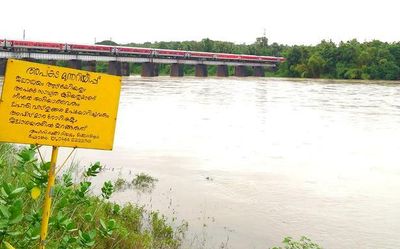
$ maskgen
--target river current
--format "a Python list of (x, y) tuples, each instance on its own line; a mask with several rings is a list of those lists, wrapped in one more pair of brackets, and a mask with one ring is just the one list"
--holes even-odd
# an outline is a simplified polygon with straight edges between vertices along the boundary
[[(344, 82), (324, 80), (295, 80), (260, 78), (176, 78), (162, 77), (152, 78), (124, 77), (113, 151), (78, 150), (73, 157), (82, 165), (99, 160), (110, 169), (101, 175), (102, 180), (122, 178), (129, 180), (137, 173), (144, 172), (159, 179), (152, 193), (141, 193), (131, 190), (115, 193), (113, 200), (121, 203), (131, 201), (176, 218), (176, 225), (182, 220), (188, 221), (189, 229), (184, 248), (219, 248), (222, 244), (234, 249), (267, 248), (276, 245), (287, 235), (297, 238), (304, 235), (326, 248), (398, 248), (400, 243), (400, 83)], [(70, 149), (63, 149), (62, 155), (66, 156)]]

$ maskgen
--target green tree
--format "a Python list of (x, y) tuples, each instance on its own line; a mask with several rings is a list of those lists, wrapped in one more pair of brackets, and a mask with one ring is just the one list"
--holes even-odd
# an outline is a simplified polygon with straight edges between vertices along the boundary
[(337, 56), (338, 51), (337, 47), (335, 43), (331, 41), (327, 41), (323, 40), (321, 43), (316, 46), (316, 50), (319, 54), (322, 59), (324, 60), (325, 64), (323, 69), (322, 74), (330, 78), (334, 78), (336, 74), (336, 70)]
[(202, 48), (201, 51), (209, 52), (213, 52), (214, 50), (214, 42), (208, 38), (206, 38), (201, 41)]
[(308, 59), (307, 66), (310, 77), (317, 78), (319, 78), (321, 74), (322, 73), (326, 63), (324, 59), (317, 53), (315, 54), (314, 54)]

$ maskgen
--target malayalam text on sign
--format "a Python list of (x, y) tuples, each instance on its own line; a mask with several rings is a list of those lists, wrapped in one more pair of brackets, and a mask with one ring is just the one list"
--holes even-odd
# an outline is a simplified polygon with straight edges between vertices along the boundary
[(121, 84), (121, 77), (66, 68), (11, 59), (7, 61), (7, 66), (0, 103), (0, 141), (5, 142), (47, 145), (56, 146), (112, 150), (117, 114)]

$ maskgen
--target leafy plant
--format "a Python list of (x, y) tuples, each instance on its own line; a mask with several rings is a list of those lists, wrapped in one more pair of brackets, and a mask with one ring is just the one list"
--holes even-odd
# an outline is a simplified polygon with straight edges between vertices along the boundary
[(33, 163), (32, 162), (33, 169), (31, 173), (30, 173), (32, 177), (32, 180), (35, 186), (38, 186), (43, 187), (47, 185), (48, 179), (48, 173), (50, 169), (50, 162), (47, 162), (43, 163), (39, 163), (41, 164)]
[(66, 172), (68, 173), (64, 173), (62, 177), (62, 182), (64, 186), (68, 188), (69, 187), (73, 185), (72, 178), (72, 176), (70, 172)]
[(295, 241), (292, 237), (286, 237), (282, 242), (284, 245), (284, 247), (274, 247), (271, 249), (322, 249), (322, 247), (317, 244), (313, 242), (308, 238), (304, 236), (302, 236), (299, 241)]
[(21, 199), (17, 199), (6, 206), (7, 205), (0, 204), (0, 234), (16, 235), (19, 232), (12, 232), (8, 229), (13, 225), (14, 225), (18, 223), (23, 220), (22, 205), (23, 203)]
[(121, 206), (117, 204), (113, 204), (115, 205), (112, 205), (112, 214), (115, 215), (116, 215), (120, 214), (121, 210)]
[(34, 163), (37, 161), (35, 147), (33, 146), (28, 147), (24, 148), (15, 156), (18, 162), (17, 166), (20, 168), (24, 168), (26, 165)]
[(95, 244), (95, 242), (96, 230), (92, 230), (88, 232), (83, 232), (79, 230), (78, 233), (79, 235), (78, 240), (78, 244), (83, 248), (90, 248), (94, 246)]
[(79, 186), (75, 192), (76, 193), (76, 197), (81, 200), (85, 200), (84, 199), (86, 196), (92, 183), (87, 181), (83, 182), (81, 182), (80, 181)]
[(114, 191), (112, 182), (110, 181), (106, 181), (101, 189), (102, 193), (102, 197), (105, 199), (109, 199), (111, 196), (113, 192)]
[(154, 188), (155, 184), (158, 180), (158, 179), (153, 177), (149, 175), (144, 173), (139, 173), (141, 174), (136, 174), (135, 178), (132, 181), (132, 185), (136, 188), (143, 191), (150, 191)]
[(85, 177), (93, 177), (97, 176), (100, 172), (102, 168), (102, 165), (101, 167), (100, 162), (96, 162), (96, 163), (89, 166), (89, 167), (84, 174)]
[(104, 237), (110, 236), (114, 233), (113, 232), (117, 227), (116, 221), (113, 219), (111, 219), (106, 222), (104, 222), (101, 218), (100, 220), (100, 228), (98, 229), (100, 233), (101, 236)]

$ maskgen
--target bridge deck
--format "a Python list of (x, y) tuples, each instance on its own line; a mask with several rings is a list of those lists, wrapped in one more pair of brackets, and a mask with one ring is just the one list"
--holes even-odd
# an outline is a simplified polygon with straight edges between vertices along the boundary
[(213, 65), (246, 66), (252, 66), (271, 67), (275, 67), (276, 64), (247, 62), (243, 61), (239, 62), (229, 61), (205, 60), (187, 59), (163, 58), (137, 57), (120, 55), (116, 56), (96, 55), (82, 54), (60, 53), (46, 53), (24, 52), (0, 51), (0, 58), (14, 58), (18, 59), (25, 58), (29, 58), (43, 60), (71, 60), (94, 61), (115, 61), (135, 63), (143, 63), (150, 62), (148, 63), (167, 64), (173, 64), (173, 63), (194, 65), (198, 64)]

